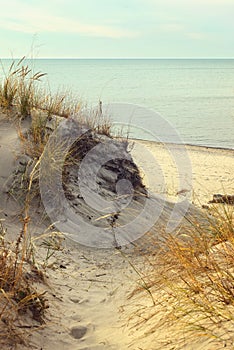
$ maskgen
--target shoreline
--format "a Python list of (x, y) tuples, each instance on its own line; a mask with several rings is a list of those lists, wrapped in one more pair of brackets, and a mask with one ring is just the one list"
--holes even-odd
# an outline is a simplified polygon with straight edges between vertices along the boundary
[(179, 143), (174, 143), (166, 142), (168, 143), (154, 141), (150, 140), (143, 139), (139, 138), (129, 138), (130, 141), (141, 141), (155, 144), (162, 145), (166, 145), (182, 147), (183, 146), (187, 148), (191, 147), (192, 148), (208, 149), (213, 150), (230, 151), (234, 152), (234, 145), (233, 148), (232, 148), (217, 146), (196, 145), (194, 144), (185, 143), (177, 144)]

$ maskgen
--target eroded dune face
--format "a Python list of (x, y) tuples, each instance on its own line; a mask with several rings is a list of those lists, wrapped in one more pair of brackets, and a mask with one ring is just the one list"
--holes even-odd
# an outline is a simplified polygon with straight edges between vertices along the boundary
[[(182, 204), (172, 204), (159, 195), (152, 195), (145, 188), (138, 168), (134, 162), (128, 148), (128, 140), (120, 140), (92, 131), (72, 118), (63, 122), (51, 137), (44, 152), (41, 163), (40, 182), (40, 190), (44, 207), (52, 222), (56, 222), (57, 229), (66, 233), (68, 237), (77, 242), (86, 246), (98, 248), (112, 248), (121, 247), (131, 244), (143, 236), (152, 229), (155, 234), (164, 234), (157, 228), (163, 226), (171, 232), (177, 228), (190, 206), (189, 202), (185, 200)], [(51, 165), (50, 159), (55, 163)]]

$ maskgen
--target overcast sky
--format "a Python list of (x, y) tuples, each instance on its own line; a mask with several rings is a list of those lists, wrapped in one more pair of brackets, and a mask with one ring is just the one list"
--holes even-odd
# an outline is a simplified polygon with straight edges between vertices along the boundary
[(10, 0), (6, 1), (0, 0), (0, 57), (19, 57), (32, 52), (35, 57), (71, 57), (76, 58), (125, 57), (144, 57), (148, 58), (159, 57), (234, 57), (234, 0)]

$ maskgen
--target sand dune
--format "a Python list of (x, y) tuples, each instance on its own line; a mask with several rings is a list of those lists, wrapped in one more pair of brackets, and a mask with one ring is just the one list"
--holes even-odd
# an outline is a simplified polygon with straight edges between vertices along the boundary
[[(146, 293), (129, 300), (128, 296), (136, 286), (136, 281), (139, 277), (132, 263), (140, 270), (143, 270), (142, 259), (136, 251), (124, 252), (113, 249), (97, 249), (84, 247), (69, 239), (65, 239), (63, 250), (50, 259), (49, 266), (46, 271), (48, 285), (43, 287), (47, 292), (50, 307), (46, 315), (46, 326), (32, 333), (30, 349), (57, 350), (65, 350), (132, 349), (157, 350), (161, 345), (163, 349), (214, 349), (213, 345), (208, 341), (199, 340), (187, 346), (186, 337), (181, 345), (166, 342), (169, 330), (164, 329), (144, 337), (145, 329), (135, 325), (134, 313), (140, 308), (150, 304), (151, 300)], [(131, 153), (137, 165), (142, 169), (144, 181), (151, 191), (161, 195), (165, 194), (168, 200), (180, 200), (186, 197), (199, 206), (208, 203), (214, 193), (234, 193), (234, 151), (192, 146), (185, 146), (191, 165), (180, 156), (182, 146), (174, 145), (174, 150), (181, 161), (181, 167), (182, 174), (178, 173), (178, 164), (170, 156), (166, 148), (162, 145), (147, 141), (135, 141)], [(6, 196), (5, 187), (17, 164), (17, 153), (19, 146), (17, 134), (11, 124), (3, 119), (0, 126), (0, 197), (1, 201), (0, 214), (8, 228), (8, 232), (14, 235), (20, 231), (21, 225), (18, 218), (20, 207), (13, 197)], [(35, 236), (41, 233), (48, 226), (48, 221), (42, 221), (40, 209), (32, 221), (30, 228), (30, 233)], [(38, 259), (43, 259), (45, 254), (44, 248), (38, 248)], [(161, 182), (162, 176), (156, 171), (160, 166), (165, 184)], [(170, 336), (178, 331), (172, 327)], [(152, 155), (159, 167), (152, 162)], [(191, 172), (193, 182), (188, 181)], [(180, 174), (183, 178), (179, 184)], [(159, 308), (158, 313), (160, 319), (160, 312)], [(18, 348), (23, 349), (23, 345)], [(140, 150), (137, 145), (141, 146)]]

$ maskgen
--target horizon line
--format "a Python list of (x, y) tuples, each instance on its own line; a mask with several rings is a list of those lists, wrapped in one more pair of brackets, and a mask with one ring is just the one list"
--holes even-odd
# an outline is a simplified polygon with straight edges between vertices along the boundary
[[(182, 59), (186, 60), (207, 59), (225, 59), (230, 60), (234, 59), (234, 57), (25, 57), (25, 59), (70, 59), (79, 60), (77, 59), (84, 60), (163, 60), (161, 59), (169, 60)], [(22, 59), (22, 57), (15, 57), (17, 58), (9, 57), (2, 57), (4, 58), (0, 58), (0, 60), (3, 59), (15, 60), (16, 59)]]

